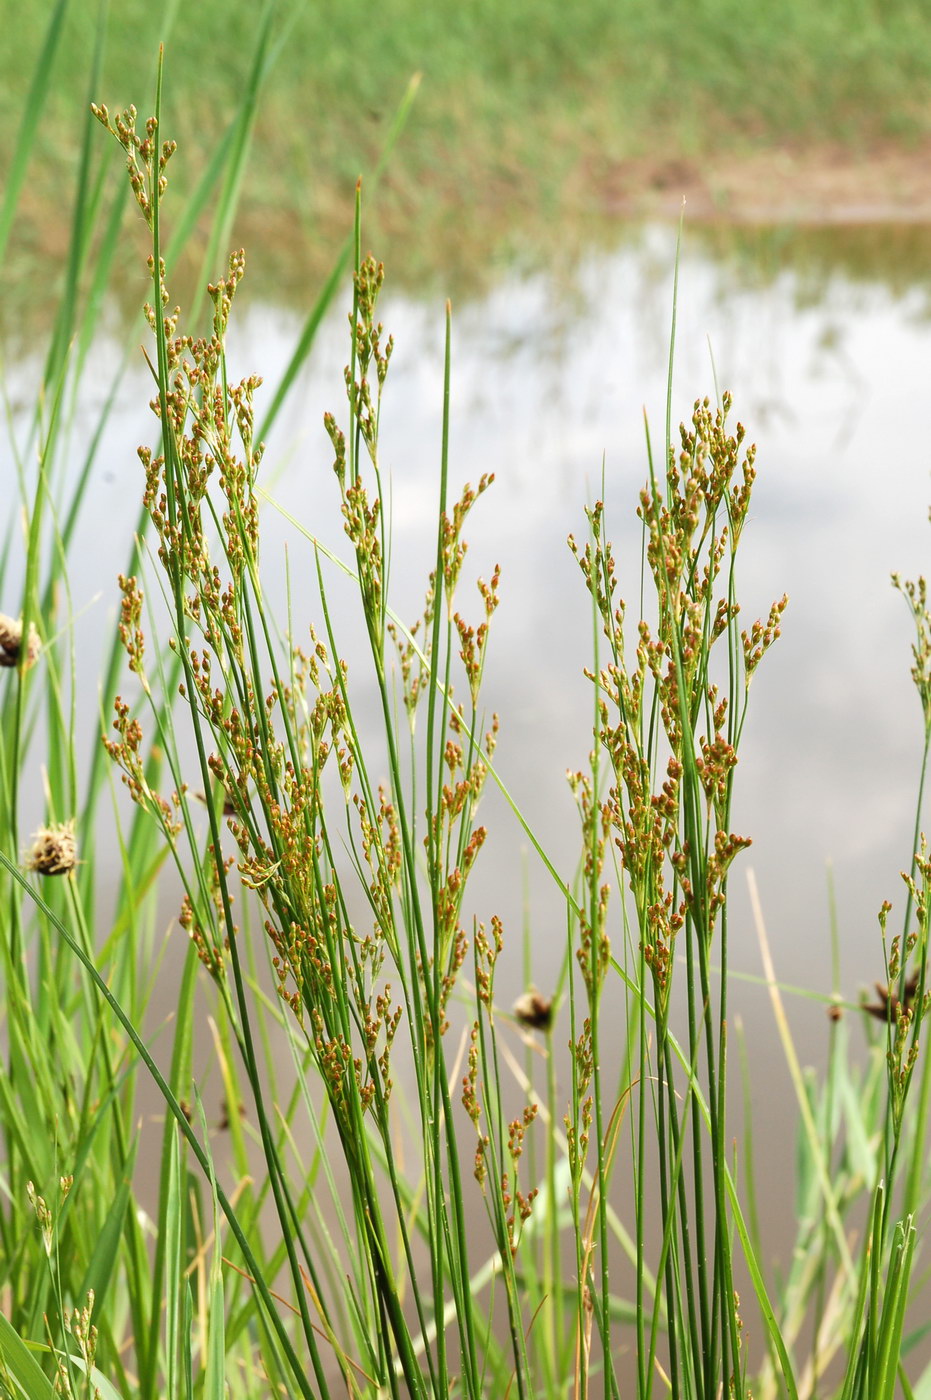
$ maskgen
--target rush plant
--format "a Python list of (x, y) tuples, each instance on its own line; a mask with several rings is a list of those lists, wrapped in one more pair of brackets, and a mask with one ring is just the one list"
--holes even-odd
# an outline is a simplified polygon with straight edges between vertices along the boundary
[[(495, 982), (511, 938), (494, 909), (476, 910), (469, 881), (488, 839), (478, 808), (494, 767), (499, 718), (484, 709), (482, 686), (501, 583), (497, 563), (468, 585), (464, 527), (494, 478), (450, 490), (451, 323), (447, 327), (435, 545), (420, 618), (408, 625), (394, 608), (380, 417), (394, 347), (378, 316), (385, 269), (363, 248), (357, 195), (345, 400), (322, 424), (348, 548), (340, 560), (298, 521), (282, 622), (265, 582), (259, 375), (233, 376), (226, 341), (246, 263), (240, 250), (208, 289), (208, 329), (187, 329), (171, 297), (163, 209), (176, 147), (161, 135), (159, 101), (151, 118), (94, 107), (94, 116), (119, 143), (150, 243), (148, 304), (155, 443), (139, 448), (140, 534), (119, 585), (123, 681), (110, 665), (101, 745), (134, 805), (113, 794), (125, 880), (106, 938), (95, 915), (93, 830), (106, 786), (103, 757), (92, 760), (84, 807), (48, 621), (53, 593), (38, 588), (44, 473), (28, 519), (29, 551), (21, 616), (0, 617), (0, 660), (10, 682), (1, 752), (9, 812), (3, 852), (7, 1067), (0, 1079), (4, 1201), (0, 1202), (0, 1385), (12, 1396), (155, 1396), (556, 1397), (890, 1396), (923, 1393), (909, 1378), (907, 1321), (919, 1213), (927, 1200), (928, 1057), (922, 1055), (931, 859), (917, 829), (902, 931), (886, 940), (886, 977), (865, 1070), (854, 1066), (835, 1019), (827, 1081), (817, 1091), (799, 1071), (774, 971), (769, 986), (799, 1097), (799, 1244), (786, 1277), (773, 1282), (758, 1241), (752, 1150), (740, 1176), (729, 1130), (729, 880), (750, 839), (733, 829), (732, 804), (752, 681), (780, 631), (786, 598), (748, 626), (741, 613), (737, 556), (747, 534), (756, 458), (729, 400), (703, 400), (650, 469), (641, 499), (640, 615), (631, 627), (602, 500), (587, 511), (587, 539), (570, 542), (592, 605), (592, 746), (588, 769), (568, 774), (580, 816), (580, 872), (561, 877), (512, 803), (565, 911), (566, 951), (554, 996), (529, 989), (508, 1012)], [(16, 819), (36, 673), (47, 676), (51, 766), (46, 821), (25, 854)], [(177, 974), (170, 1036), (150, 1023), (151, 889), (164, 869), (178, 887), (166, 952)], [(160, 1111), (148, 1207), (139, 1178), (138, 1080), (156, 1084)], [(916, 624), (915, 671), (930, 742), (929, 629), (924, 582), (902, 585)], [(194, 1024), (207, 1028), (226, 1097), (222, 1129), (207, 1122)], [(347, 661), (343, 612), (332, 599), (351, 579), (365, 655)], [(374, 721), (355, 677), (364, 662), (375, 698)], [(850, 1226), (858, 1207), (869, 1216), (857, 1244)]]

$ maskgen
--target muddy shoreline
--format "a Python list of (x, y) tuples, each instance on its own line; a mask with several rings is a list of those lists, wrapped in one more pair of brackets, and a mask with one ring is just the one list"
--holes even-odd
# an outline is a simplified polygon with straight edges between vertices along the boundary
[(687, 220), (755, 225), (840, 226), (879, 224), (931, 224), (931, 142), (909, 149), (889, 146), (862, 153), (839, 147), (796, 149), (781, 147), (738, 156), (633, 160), (620, 162), (598, 173), (602, 212), (626, 219), (677, 218), (684, 205)]
[[(858, 152), (840, 146), (770, 147), (692, 157), (666, 152), (611, 161), (603, 156), (581, 158), (546, 207), (531, 171), (511, 171), (508, 180), (479, 179), (468, 195), (438, 182), (421, 188), (413, 201), (404, 180), (389, 170), (366, 202), (364, 240), (386, 263), (392, 285), (430, 300), (451, 296), (458, 304), (485, 293), (505, 271), (548, 271), (569, 286), (579, 264), (593, 251), (611, 250), (647, 223), (684, 223), (713, 256), (735, 258), (764, 280), (789, 266), (817, 281), (838, 271), (855, 281), (879, 281), (894, 290), (931, 284), (931, 140), (907, 148), (895, 143)], [(305, 302), (330, 271), (347, 234), (355, 186), (328, 191), (317, 219), (284, 202), (272, 206), (246, 191), (230, 233), (230, 245), (246, 248), (249, 271), (244, 294), (272, 302)], [(28, 189), (6, 258), (0, 340), (13, 348), (31, 343), (54, 314), (56, 291), (66, 264), (70, 224), (48, 206), (38, 189)], [(115, 280), (117, 315), (129, 323), (144, 298), (140, 235), (130, 210)], [(207, 226), (200, 227), (174, 269), (172, 285), (183, 304), (199, 284)]]

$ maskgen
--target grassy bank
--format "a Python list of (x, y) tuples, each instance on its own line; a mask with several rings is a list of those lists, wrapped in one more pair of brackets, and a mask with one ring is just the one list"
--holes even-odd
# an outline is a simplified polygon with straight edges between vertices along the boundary
[[(774, 145), (818, 145), (839, 152), (918, 142), (931, 132), (931, 15), (925, 3), (809, 5), (799, 0), (775, 0), (750, 8), (729, 0), (702, 3), (588, 0), (569, 11), (555, 1), (420, 5), (404, 0), (373, 6), (350, 0), (342, 4), (281, 5), (272, 26), (237, 237), (250, 245), (259, 281), (295, 288), (295, 267), (325, 268), (344, 227), (344, 211), (359, 172), (372, 170), (412, 74), (423, 74), (417, 103), (378, 198), (372, 234), (410, 280), (422, 283), (441, 268), (447, 282), (468, 267), (492, 268), (497, 258), (550, 253), (584, 239), (641, 186), (676, 184), (677, 163), (740, 155)], [(131, 0), (109, 9), (97, 89), (125, 101), (151, 90), (155, 45), (164, 38), (169, 47), (166, 119), (190, 156), (181, 181), (192, 188), (236, 110), (261, 38), (254, 5), (207, 0), (196, 8)], [(73, 176), (80, 112), (90, 98), (87, 82), (98, 40), (94, 8), (65, 5), (49, 103), (30, 168), (19, 247), (56, 256), (63, 247), (61, 194)], [(10, 151), (51, 3), (20, 10), (5, 0), (0, 10), (4, 31), (18, 36), (0, 55), (0, 151)]]

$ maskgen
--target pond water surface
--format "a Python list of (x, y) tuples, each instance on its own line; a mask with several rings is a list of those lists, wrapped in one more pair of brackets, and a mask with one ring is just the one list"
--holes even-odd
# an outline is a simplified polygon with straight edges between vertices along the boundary
[[(755, 842), (732, 872), (731, 964), (734, 972), (759, 976), (761, 963), (746, 896), (746, 867), (756, 871), (778, 975), (826, 996), (831, 991), (828, 871), (833, 871), (845, 998), (883, 974), (876, 913), (885, 897), (901, 903), (899, 871), (909, 864), (922, 741), (922, 714), (910, 677), (911, 622), (889, 573), (912, 577), (929, 568), (931, 322), (926, 293), (827, 273), (817, 295), (792, 271), (760, 284), (691, 246), (687, 237), (680, 264), (672, 422), (689, 417), (694, 399), (727, 388), (757, 450), (758, 477), (738, 575), (746, 621), (767, 613), (771, 600), (789, 593), (782, 637), (756, 675), (737, 777), (734, 827)], [(584, 506), (604, 493), (621, 583), (633, 623), (639, 592), (640, 536), (634, 508), (647, 472), (644, 411), (656, 446), (663, 442), (676, 239), (667, 228), (651, 228), (613, 254), (594, 254), (568, 283), (540, 275), (506, 278), (485, 299), (454, 309), (451, 488), (493, 470), (497, 481), (469, 519), (470, 567), (485, 577), (500, 562), (502, 601), (493, 622), (484, 701), (502, 717), (496, 767), (559, 870), (571, 879), (579, 849), (577, 817), (564, 772), (584, 766), (591, 742), (589, 602), (565, 537), (585, 535)], [(394, 607), (413, 622), (433, 556), (442, 410), (444, 309), (392, 294), (388, 283), (379, 311), (396, 344), (384, 400), (381, 462), (391, 478)], [(124, 567), (142, 488), (135, 446), (153, 437), (146, 372), (130, 369), (107, 433), (73, 554), (71, 580), (78, 654), (87, 680), (81, 709), (91, 743), (101, 639), (115, 621), (117, 571)], [(269, 441), (260, 479), (269, 493), (337, 553), (347, 554), (321, 415), (329, 408), (343, 421), (342, 372), (348, 350), (344, 293)], [(565, 907), (500, 797), (490, 790), (482, 818), (492, 832), (476, 871), (472, 905), (481, 918), (502, 914), (516, 951), (500, 989), (520, 990), (519, 931), (528, 920), (537, 982), (545, 991), (563, 954)], [(230, 337), (233, 373), (262, 372), (269, 396), (290, 355), (303, 315), (252, 303)], [(269, 506), (264, 523), (264, 558), (283, 604), (281, 545), (288, 539), (293, 594), (314, 595), (312, 553)], [(754, 1025), (751, 1051), (765, 1062), (778, 1055), (762, 988), (737, 983), (733, 1005)], [(805, 1054), (820, 1060), (828, 1034), (823, 1002), (796, 999), (789, 1008)], [(118, 351), (101, 342), (98, 379), (84, 388), (75, 435), (95, 422)], [(336, 617), (356, 674), (364, 676), (357, 620), (348, 601)], [(773, 1113), (769, 1074), (759, 1079), (774, 1142), (794, 1116), (786, 1083), (785, 1115)], [(465, 612), (479, 610), (464, 590), (457, 601)]]

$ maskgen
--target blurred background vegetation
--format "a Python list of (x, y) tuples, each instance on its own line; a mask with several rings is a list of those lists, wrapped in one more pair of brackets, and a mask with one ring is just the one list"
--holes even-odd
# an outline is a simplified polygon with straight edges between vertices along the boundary
[[(157, 45), (166, 43), (164, 131), (183, 147), (172, 176), (179, 194), (200, 180), (236, 112), (254, 66), (261, 75), (254, 132), (232, 239), (250, 249), (250, 282), (268, 298), (290, 297), (328, 268), (350, 224), (355, 179), (373, 171), (412, 75), (421, 74), (417, 100), (366, 217), (367, 237), (389, 263), (394, 284), (455, 290), (492, 278), (500, 266), (572, 258), (584, 247), (617, 240), (619, 223), (646, 210), (657, 191), (673, 204), (708, 164), (748, 161), (767, 151), (820, 151), (827, 163), (904, 151), (920, 156), (931, 136), (931, 4), (926, 0), (770, 0), (581, 0), (570, 9), (560, 0), (431, 0), (312, 0), (278, 5), (263, 49), (262, 7), (240, 0), (124, 1), (107, 7), (62, 5), (50, 101), (36, 138), (4, 275), (5, 329), (23, 293), (31, 306), (55, 296), (55, 267), (68, 245), (68, 221), (89, 100), (151, 110)], [(6, 182), (30, 80), (55, 6), (0, 0), (4, 43), (0, 48), (0, 178)], [(111, 198), (118, 184), (110, 152), (99, 140), (93, 157)], [(138, 275), (127, 252), (127, 307), (138, 302)]]

